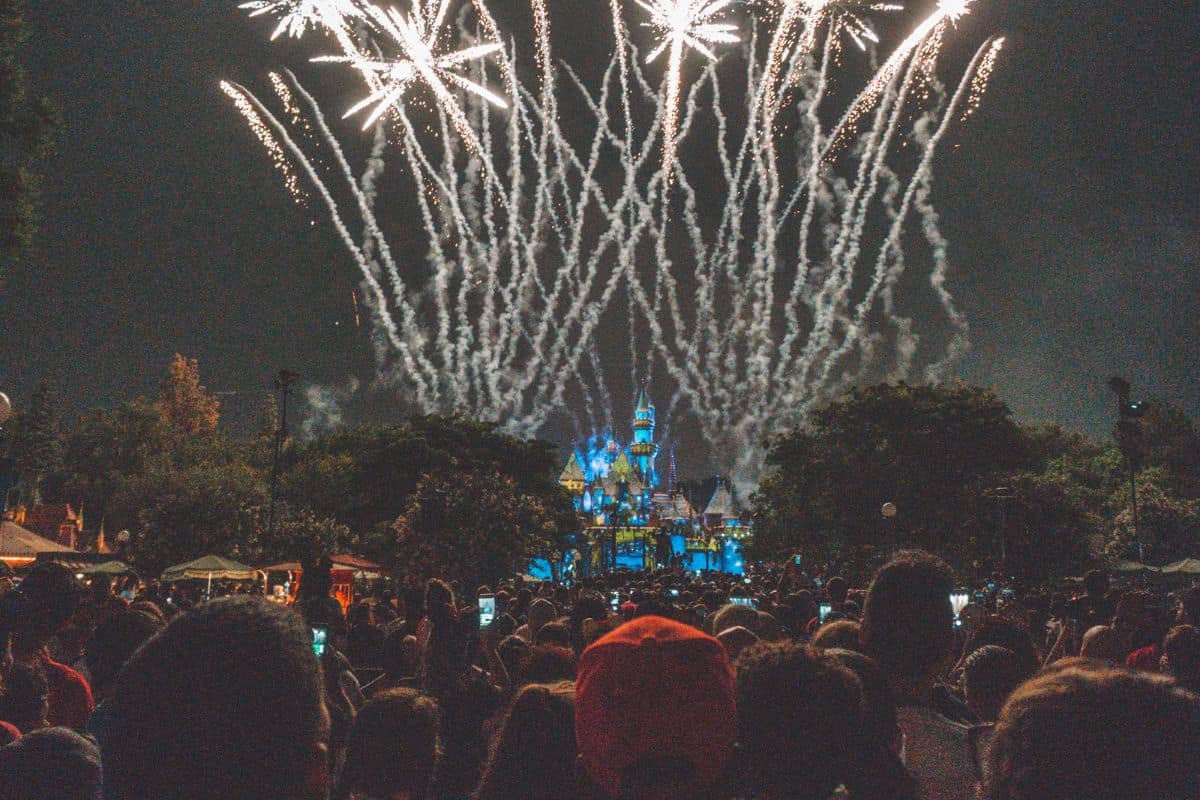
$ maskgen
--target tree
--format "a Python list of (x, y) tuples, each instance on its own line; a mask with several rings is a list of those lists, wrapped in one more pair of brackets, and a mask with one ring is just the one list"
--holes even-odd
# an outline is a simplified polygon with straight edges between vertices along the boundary
[(172, 434), (155, 405), (143, 399), (134, 399), (111, 409), (96, 409), (83, 416), (65, 438), (63, 463), (60, 472), (54, 477), (59, 499), (87, 508), (89, 524), (105, 523), (109, 530), (134, 529), (138, 523), (136, 507), (122, 506), (119, 499), (129, 494), (128, 487), (151, 472), (168, 470), (173, 462)]
[(214, 434), (219, 420), (219, 400), (209, 394), (200, 382), (198, 361), (176, 353), (160, 386), (158, 406), (164, 421), (181, 437), (194, 437)]
[(15, 465), (18, 478), (17, 501), (29, 505), (40, 503), (42, 483), (50, 473), (58, 468), (62, 462), (63, 444), (56, 395), (48, 384), (40, 383), (34, 390), (26, 410), (19, 414), (13, 426), (10, 454)]
[[(1200, 540), (1200, 501), (1179, 497), (1172, 491), (1174, 479), (1168, 470), (1161, 467), (1153, 467), (1142, 471), (1137, 476), (1139, 514), (1138, 525), (1147, 564), (1159, 565), (1197, 555), (1197, 544)], [(1104, 552), (1111, 559), (1138, 559), (1139, 553), (1138, 542), (1135, 536), (1129, 486), (1123, 483), (1109, 499), (1108, 508), (1113, 517), (1108, 540)]]
[(268, 506), (262, 505), (254, 509), (255, 523), (254, 538), (245, 551), (253, 564), (264, 565), (269, 562), (288, 561), (310, 561), (318, 557), (333, 555), (344, 550), (351, 541), (349, 529), (331, 518), (319, 516), (309, 509), (294, 507), (286, 503), (276, 503), (274, 525), (268, 525)]
[(425, 476), (432, 474), (498, 474), (513, 481), (521, 493), (539, 498), (549, 507), (564, 500), (557, 478), (559, 465), (556, 449), (545, 441), (520, 439), (500, 432), (496, 425), (460, 416), (418, 415), (397, 426), (354, 428), (313, 440), (289, 458), (289, 468), (280, 480), (281, 494), (291, 502), (312, 507), (316, 512), (339, 519), (356, 532), (388, 532)]
[[(809, 562), (849, 563), (863, 569), (899, 545), (932, 549), (962, 567), (985, 555), (964, 531), (980, 517), (983, 490), (997, 486), (1013, 473), (1037, 462), (1007, 406), (990, 390), (958, 384), (949, 386), (912, 386), (901, 384), (861, 388), (815, 412), (808, 427), (796, 429), (773, 442), (767, 457), (768, 470), (752, 500), (755, 511), (755, 534), (746, 554), (756, 559), (802, 552)], [(900, 510), (894, 520), (881, 517), (880, 508), (889, 501)]]
[(1142, 420), (1142, 438), (1145, 454), (1141, 463), (1148, 467), (1161, 467), (1165, 470), (1164, 479), (1170, 490), (1178, 497), (1190, 499), (1200, 498), (1200, 434), (1191, 418), (1182, 408), (1161, 400), (1155, 399), (1146, 403), (1146, 410)]
[(484, 584), (490, 585), (527, 568), (531, 558), (562, 552), (564, 539), (574, 526), (573, 514), (546, 505), (541, 498), (521, 492), (515, 480), (497, 473), (473, 472), (450, 475), (441, 473), (424, 476), (394, 526), (398, 561), (409, 575), (416, 578), (441, 577), (461, 581), (469, 590)]
[(238, 560), (250, 560), (256, 555), (255, 546), (259, 527), (260, 509), (267, 504), (267, 492), (259, 474), (244, 464), (220, 468), (205, 467), (187, 470), (154, 470), (145, 476), (131, 481), (114, 503), (128, 514), (137, 515), (128, 554), (139, 568), (154, 574), (169, 566), (209, 554), (223, 555)]
[(46, 99), (30, 96), (26, 71), (21, 61), (21, 52), (28, 38), (24, 0), (0, 0), (0, 286), (4, 282), (7, 264), (23, 251), (31, 242), (36, 225), (36, 208), (38, 192), (38, 178), (33, 169), (36, 162), (50, 152), (53, 132), (58, 126), (58, 117)]
[(1007, 573), (1028, 580), (1037, 581), (1076, 573), (1089, 558), (1092, 543), (1098, 539), (1103, 528), (1103, 519), (1096, 509), (1074, 497), (1069, 483), (1056, 475), (1021, 473), (1009, 478), (1007, 483), (1011, 498), (1000, 520), (998, 533), (1005, 538)]

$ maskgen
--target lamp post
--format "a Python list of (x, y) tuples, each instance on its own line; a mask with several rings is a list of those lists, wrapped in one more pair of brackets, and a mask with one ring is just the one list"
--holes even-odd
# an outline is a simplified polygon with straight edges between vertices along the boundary
[(1016, 493), (1012, 488), (1004, 486), (987, 489), (983, 492), (984, 498), (994, 503), (997, 510), (996, 523), (996, 537), (998, 543), (1000, 572), (1007, 572), (1007, 552), (1008, 510), (1010, 502), (1016, 498)]
[(1144, 543), (1141, 535), (1138, 509), (1136, 475), (1137, 467), (1141, 459), (1143, 446), (1142, 431), (1142, 418), (1145, 412), (1145, 404), (1140, 401), (1130, 401), (1131, 385), (1121, 376), (1114, 376), (1109, 381), (1109, 387), (1118, 398), (1118, 416), (1114, 431), (1114, 436), (1128, 468), (1134, 532), (1134, 537), (1137, 544), (1139, 562), (1144, 562)]
[(280, 395), (280, 421), (275, 438), (270, 487), (270, 499), (268, 517), (268, 534), (273, 536), (274, 530), (277, 482), (281, 469), (282, 452), (287, 436), (287, 417), (288, 403), (292, 386), (297, 381), (297, 376), (285, 369), (280, 371), (275, 379), (274, 386)]

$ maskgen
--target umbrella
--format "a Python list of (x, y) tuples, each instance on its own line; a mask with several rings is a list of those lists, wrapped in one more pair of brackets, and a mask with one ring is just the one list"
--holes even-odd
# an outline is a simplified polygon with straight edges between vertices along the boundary
[(113, 560), (85, 568), (81, 572), (88, 575), (102, 574), (115, 576), (128, 574), (134, 571), (124, 562), (117, 560)]
[(1164, 573), (1179, 574), (1187, 574), (1191, 575), (1200, 574), (1200, 559), (1190, 558), (1186, 558), (1167, 565), (1160, 570)]
[(1162, 571), (1158, 568), (1135, 561), (1120, 560), (1115, 562), (1112, 568), (1114, 572), (1121, 573), (1153, 572), (1156, 573)]
[(167, 583), (190, 579), (206, 579), (208, 583), (207, 594), (211, 594), (211, 583), (213, 579), (244, 580), (255, 580), (258, 576), (258, 571), (251, 567), (232, 560), (213, 555), (208, 555), (187, 563), (176, 565), (165, 570), (161, 577), (162, 582)]

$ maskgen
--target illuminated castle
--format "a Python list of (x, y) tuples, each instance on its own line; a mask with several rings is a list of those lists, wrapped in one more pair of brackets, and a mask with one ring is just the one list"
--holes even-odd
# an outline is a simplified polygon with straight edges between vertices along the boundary
[[(643, 386), (638, 393), (632, 420), (632, 439), (626, 447), (610, 435), (594, 436), (570, 455), (558, 481), (572, 496), (585, 533), (612, 562), (614, 551), (628, 567), (664, 561), (663, 555), (671, 553), (691, 559), (690, 553), (710, 553), (703, 563), (713, 562), (712, 551), (724, 549), (726, 539), (741, 540), (748, 532), (736, 512), (730, 491), (720, 481), (704, 511), (699, 513), (677, 485), (673, 452), (663, 487), (655, 463), (661, 446), (655, 441), (656, 410)], [(721, 555), (722, 568), (733, 570), (734, 562)], [(664, 536), (672, 542), (668, 546), (661, 541)]]
[(621, 568), (637, 570), (673, 565), (692, 570), (710, 570), (739, 574), (745, 570), (740, 548), (750, 531), (737, 514), (731, 493), (720, 480), (703, 512), (698, 512), (678, 486), (673, 451), (663, 487), (655, 464), (660, 448), (655, 440), (656, 410), (643, 385), (637, 396), (632, 421), (632, 439), (626, 447), (610, 435), (594, 436), (570, 454), (558, 481), (571, 495), (582, 526), (560, 568), (547, 564), (539, 574), (532, 566), (533, 574), (583, 576)]
[(639, 392), (634, 412), (632, 441), (624, 449), (616, 439), (609, 437), (592, 437), (581, 450), (571, 453), (558, 481), (573, 495), (576, 509), (593, 525), (647, 526), (657, 516), (654, 501), (660, 478), (654, 465), (660, 447), (654, 440), (656, 423), (654, 406), (643, 387)]

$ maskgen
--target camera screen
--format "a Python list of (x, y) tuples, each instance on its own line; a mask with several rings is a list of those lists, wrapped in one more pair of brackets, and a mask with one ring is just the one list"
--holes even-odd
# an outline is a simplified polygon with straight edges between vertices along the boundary
[(492, 624), (495, 617), (495, 596), (483, 596), (478, 598), (479, 616), (479, 623), (482, 628)]
[(320, 658), (323, 654), (326, 647), (328, 632), (327, 627), (311, 627), (313, 641), (312, 645), (314, 654)]

